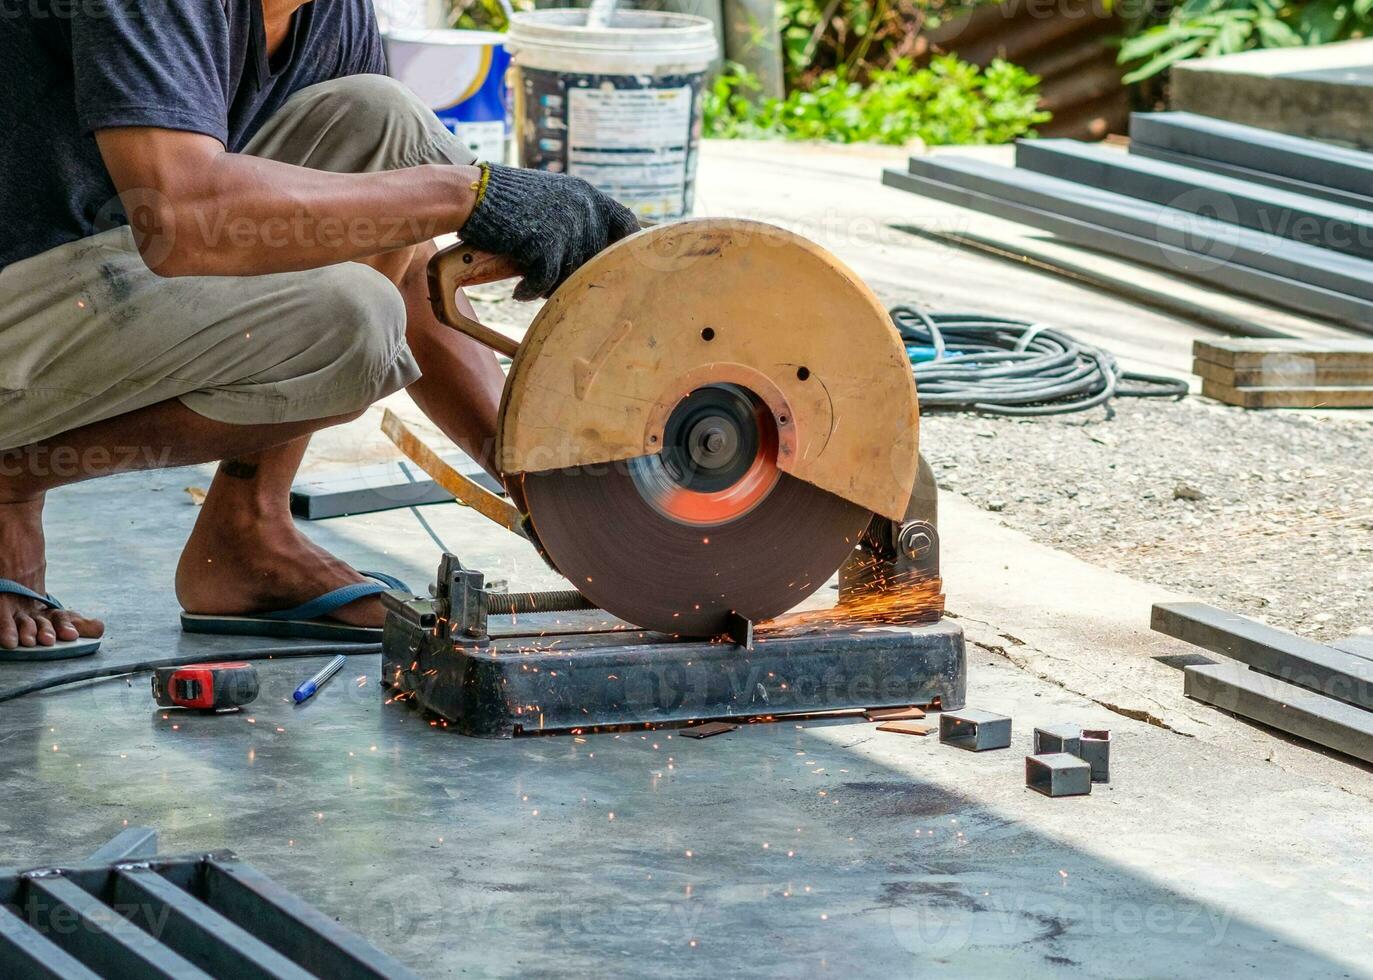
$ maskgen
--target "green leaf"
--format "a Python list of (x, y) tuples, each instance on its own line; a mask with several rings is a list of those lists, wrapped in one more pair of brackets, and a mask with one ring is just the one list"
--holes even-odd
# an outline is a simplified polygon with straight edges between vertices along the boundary
[(1254, 32), (1255, 26), (1254, 21), (1247, 19), (1230, 21), (1222, 26), (1216, 36), (1206, 48), (1207, 56), (1228, 54), (1243, 50)]
[(1125, 41), (1121, 46), (1118, 60), (1123, 64), (1145, 58), (1168, 46), (1192, 37), (1193, 31), (1188, 27), (1168, 25), (1159, 25)]
[(1190, 57), (1197, 53), (1208, 40), (1204, 37), (1196, 37), (1177, 45), (1147, 62), (1145, 65), (1123, 76), (1122, 82), (1128, 85), (1152, 77), (1177, 62)]
[(1302, 37), (1283, 21), (1274, 18), (1260, 19), (1257, 25), (1257, 32), (1264, 47), (1282, 47), (1297, 46), (1302, 44)]

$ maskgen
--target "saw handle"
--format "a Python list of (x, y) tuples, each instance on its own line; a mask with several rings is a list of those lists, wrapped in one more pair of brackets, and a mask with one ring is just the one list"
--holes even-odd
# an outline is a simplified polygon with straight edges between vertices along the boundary
[(429, 296), (435, 315), (439, 320), (497, 352), (513, 358), (520, 347), (519, 342), (463, 314), (456, 304), (456, 294), (459, 288), (495, 282), (522, 275), (522, 270), (509, 258), (476, 249), (459, 242), (437, 252), (428, 263)]

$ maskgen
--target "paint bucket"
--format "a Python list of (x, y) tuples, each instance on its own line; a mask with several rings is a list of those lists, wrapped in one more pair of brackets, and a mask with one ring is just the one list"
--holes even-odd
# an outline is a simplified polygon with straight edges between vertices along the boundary
[(706, 71), (719, 51), (713, 23), (704, 17), (634, 9), (616, 11), (607, 28), (586, 27), (587, 9), (547, 9), (515, 14), (507, 38), (515, 69), (513, 76), (516, 139), (522, 166), (568, 173), (582, 178), (626, 204), (646, 222), (681, 218), (691, 212), (702, 111), (702, 89)]
[(482, 161), (505, 163), (510, 132), (506, 78), (510, 57), (503, 44), (504, 34), (466, 30), (417, 30), (395, 29), (383, 35), (390, 75), (408, 86)]

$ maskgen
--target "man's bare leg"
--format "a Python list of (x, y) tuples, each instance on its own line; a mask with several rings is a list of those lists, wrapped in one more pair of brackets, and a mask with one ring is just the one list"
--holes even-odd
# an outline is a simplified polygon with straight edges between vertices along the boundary
[[(185, 612), (212, 615), (230, 615), (290, 608), (341, 586), (364, 581), (364, 577), (344, 562), (313, 543), (297, 529), (289, 509), (289, 490), (310, 440), (306, 436), (255, 454), (237, 456), (220, 463), (176, 571), (176, 596)], [(331, 614), (331, 618), (357, 626), (381, 627), (385, 614), (378, 598), (372, 597), (353, 602)]]
[[(357, 417), (349, 416), (257, 426), (238, 426), (209, 420), (176, 401), (167, 401), (126, 415), (84, 426), (39, 444), (0, 453), (0, 574), (41, 593), (46, 591), (42, 515), (45, 492), (57, 487), (123, 471), (185, 465), (223, 459), (245, 460), (258, 468), (256, 478), (227, 484), (235, 478), (218, 474), (192, 536), (202, 557), (216, 560), (215, 582), (221, 604), (241, 613), (293, 605), (360, 577), (335, 560), (330, 559), (276, 519), (277, 510), (256, 524), (236, 523), (237, 535), (231, 540), (209, 539), (202, 531), (248, 500), (275, 498), (286, 510), (290, 481), (309, 433)], [(32, 601), (0, 594), (0, 648), (12, 649), (102, 635), (102, 623), (69, 611), (53, 612)], [(380, 606), (363, 601), (339, 611), (342, 617), (376, 626), (380, 621)], [(201, 577), (186, 573), (187, 592), (194, 597), (205, 591)], [(265, 576), (261, 568), (264, 553), (282, 567)]]
[[(289, 490), (308, 444), (308, 437), (252, 455), (228, 459), (219, 468), (177, 569), (177, 596), (185, 611), (213, 615), (291, 607), (332, 589), (362, 580), (358, 572), (317, 546), (297, 530), (289, 512)], [(427, 263), (437, 248), (431, 243), (374, 257), (366, 262), (393, 280), (403, 293), (407, 310), (407, 340), (425, 375), (407, 389), (422, 410), (445, 434), (494, 474), (494, 432), (504, 376), (493, 352), (436, 320), (428, 299)], [(384, 615), (378, 598), (353, 602), (332, 615), (352, 625), (381, 626)], [(458, 298), (468, 315), (475, 315), (465, 297)]]
[[(374, 257), (367, 262), (398, 285), (405, 300), (407, 315), (407, 341), (424, 375), (406, 389), (415, 402), (440, 430), (495, 476), (494, 445), (498, 410), (505, 377), (494, 352), (436, 319), (428, 297), (427, 264), (437, 247), (428, 243)], [(475, 313), (466, 297), (459, 293), (458, 306), (467, 316), (475, 318)]]

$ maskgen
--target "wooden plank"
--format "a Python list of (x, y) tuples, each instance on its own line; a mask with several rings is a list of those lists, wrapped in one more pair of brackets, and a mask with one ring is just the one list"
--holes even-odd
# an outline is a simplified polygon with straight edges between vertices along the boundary
[(1193, 361), (1193, 373), (1206, 380), (1230, 387), (1262, 387), (1266, 388), (1330, 386), (1353, 387), (1373, 385), (1373, 368), (1355, 369), (1321, 367), (1309, 359), (1299, 355), (1273, 355), (1259, 368), (1234, 368), (1199, 359)]
[(1373, 713), (1301, 688), (1235, 664), (1212, 664), (1185, 667), (1184, 693), (1189, 697), (1226, 711), (1368, 762), (1373, 762)]
[(1339, 387), (1234, 387), (1203, 379), (1202, 395), (1233, 405), (1251, 409), (1274, 408), (1373, 408), (1373, 386)]
[(1324, 339), (1234, 338), (1230, 339), (1196, 339), (1193, 345), (1193, 356), (1199, 359), (1233, 368), (1262, 368), (1267, 358), (1273, 355), (1298, 355), (1310, 358), (1320, 366), (1331, 368), (1373, 368), (1373, 340), (1351, 339)]

